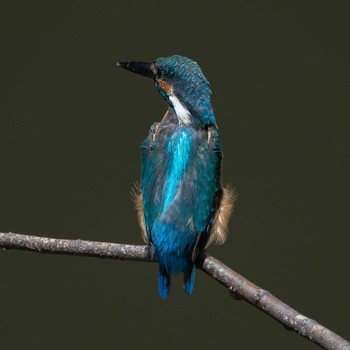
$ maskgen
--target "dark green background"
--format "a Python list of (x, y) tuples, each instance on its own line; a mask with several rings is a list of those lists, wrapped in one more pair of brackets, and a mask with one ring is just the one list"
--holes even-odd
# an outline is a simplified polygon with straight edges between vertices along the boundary
[[(349, 87), (349, 8), (346, 1), (215, 1), (215, 5), (198, 2), (134, 1), (13, 1), (1, 6), (1, 15), (0, 214), (0, 230), (54, 237), (140, 244), (141, 240), (129, 192), (140, 175), (139, 145), (152, 123), (162, 118), (166, 105), (148, 80), (115, 67), (116, 60), (152, 60), (156, 57), (177, 54), (189, 56), (200, 64), (213, 88), (213, 102), (225, 152), (225, 182), (234, 185), (239, 195), (230, 225), (230, 237), (224, 246), (210, 248), (212, 254), (258, 285), (270, 291), (299, 311), (349, 338), (350, 311), (349, 254), (350, 138)], [(175, 280), (169, 300), (163, 301), (158, 297), (156, 264), (119, 262), (86, 258), (34, 254), (19, 251), (0, 251), (0, 349), (74, 349), (135, 348), (200, 349), (223, 348), (317, 349), (315, 345), (294, 334), (244, 302), (233, 301), (221, 286), (198, 271), (194, 295), (189, 297), (182, 293), (180, 279)]]

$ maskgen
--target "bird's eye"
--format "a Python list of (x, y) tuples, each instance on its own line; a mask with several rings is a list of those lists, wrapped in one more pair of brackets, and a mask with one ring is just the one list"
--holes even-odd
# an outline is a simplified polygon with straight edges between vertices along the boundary
[(162, 78), (162, 71), (158, 68), (157, 67), (156, 78)]

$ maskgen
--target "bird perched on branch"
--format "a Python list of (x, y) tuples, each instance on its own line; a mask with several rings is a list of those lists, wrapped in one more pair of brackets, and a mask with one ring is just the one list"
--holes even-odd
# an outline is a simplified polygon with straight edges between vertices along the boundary
[(228, 223), (233, 204), (233, 191), (222, 186), (222, 149), (219, 139), (218, 129), (210, 100), (211, 88), (198, 64), (189, 58), (175, 55), (158, 58), (152, 63), (130, 61), (117, 63), (118, 66), (152, 79), (156, 88), (168, 104), (168, 109), (162, 120), (152, 125), (148, 135), (141, 145), (142, 151), (142, 170), (141, 187), (134, 197), (143, 238), (151, 247), (151, 251), (159, 261), (158, 283), (160, 296), (165, 299), (169, 294), (171, 273), (183, 273), (184, 287), (186, 294), (192, 294), (195, 277), (195, 259), (197, 254), (213, 242), (221, 244), (226, 240)]

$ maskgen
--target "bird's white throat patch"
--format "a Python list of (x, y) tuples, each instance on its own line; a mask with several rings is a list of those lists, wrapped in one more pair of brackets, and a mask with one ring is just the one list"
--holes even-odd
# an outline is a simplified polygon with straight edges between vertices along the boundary
[(179, 122), (183, 124), (188, 125), (191, 123), (191, 119), (190, 117), (191, 113), (190, 112), (180, 101), (174, 94), (170, 94), (169, 96), (169, 100), (171, 101), (174, 108), (177, 116), (179, 120)]

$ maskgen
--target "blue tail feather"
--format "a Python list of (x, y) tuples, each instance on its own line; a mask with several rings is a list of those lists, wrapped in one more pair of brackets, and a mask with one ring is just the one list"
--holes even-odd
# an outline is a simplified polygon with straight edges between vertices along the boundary
[(195, 265), (193, 264), (189, 269), (184, 272), (184, 287), (186, 294), (191, 295), (193, 291), (195, 279)]
[(164, 299), (166, 299), (169, 293), (170, 287), (170, 275), (167, 271), (164, 266), (160, 265), (159, 267), (158, 280), (159, 293), (161, 298)]

